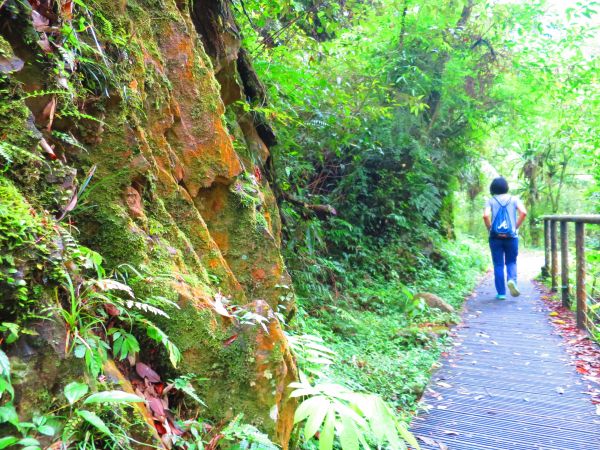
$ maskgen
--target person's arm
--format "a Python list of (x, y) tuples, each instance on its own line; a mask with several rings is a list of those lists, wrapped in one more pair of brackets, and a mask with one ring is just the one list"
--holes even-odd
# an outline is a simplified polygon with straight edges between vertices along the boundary
[(516, 227), (518, 230), (525, 219), (527, 215), (527, 211), (525, 207), (521, 201), (519, 200), (517, 203), (517, 215), (518, 215)]
[(487, 205), (486, 203), (485, 209), (484, 207), (483, 219), (486, 227), (488, 231), (490, 230), (491, 226), (491, 208), (488, 203)]

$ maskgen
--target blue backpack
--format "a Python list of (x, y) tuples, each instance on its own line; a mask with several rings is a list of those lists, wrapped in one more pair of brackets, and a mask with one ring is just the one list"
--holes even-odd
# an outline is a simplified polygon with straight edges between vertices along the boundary
[(490, 230), (490, 237), (504, 239), (513, 238), (517, 237), (516, 228), (507, 209), (507, 207), (512, 200), (512, 196), (503, 206), (496, 197), (493, 197), (499, 205), (499, 209), (493, 220)]

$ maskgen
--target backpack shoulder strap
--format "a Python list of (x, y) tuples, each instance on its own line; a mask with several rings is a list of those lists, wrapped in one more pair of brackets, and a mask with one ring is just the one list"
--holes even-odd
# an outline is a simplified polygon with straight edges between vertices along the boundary
[(496, 196), (493, 196), (494, 200), (496, 200), (496, 201), (501, 208), (506, 208), (511, 202), (513, 198), (511, 195), (508, 200), (504, 205), (500, 202)]

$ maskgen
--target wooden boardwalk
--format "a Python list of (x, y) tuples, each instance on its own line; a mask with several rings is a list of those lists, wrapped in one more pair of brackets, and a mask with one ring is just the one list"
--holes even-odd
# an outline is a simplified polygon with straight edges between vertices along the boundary
[(553, 327), (538, 292), (529, 280), (539, 272), (543, 260), (527, 255), (519, 258), (521, 296), (502, 301), (496, 300), (492, 277), (488, 275), (466, 304), (462, 324), (455, 329), (455, 346), (441, 362), (442, 366), (433, 376), (422, 402), (431, 409), (413, 420), (412, 431), (419, 437), (422, 450), (600, 450), (600, 417), (586, 392), (588, 385), (569, 363), (571, 359), (564, 349), (564, 340), (553, 333)]

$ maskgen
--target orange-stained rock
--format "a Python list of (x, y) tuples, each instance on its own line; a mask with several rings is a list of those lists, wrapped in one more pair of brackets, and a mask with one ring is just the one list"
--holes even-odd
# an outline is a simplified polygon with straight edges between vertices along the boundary
[(253, 270), (252, 271), (252, 275), (255, 281), (264, 281), (267, 275), (265, 270), (261, 268), (257, 268)]
[(214, 231), (210, 234), (214, 240), (216, 244), (219, 248), (222, 254), (226, 255), (228, 250), (229, 244), (229, 234), (225, 231), (222, 232), (218, 231)]
[(134, 188), (128, 185), (123, 192), (123, 197), (124, 201), (128, 208), (129, 213), (132, 217), (137, 218), (141, 218), (145, 216), (144, 211), (142, 204), (142, 199), (140, 193)]
[[(295, 403), (287, 398), (286, 386), (296, 378), (296, 368), (283, 333), (272, 311), (282, 305), (288, 310), (294, 308), (291, 281), (280, 252), (280, 223), (276, 200), (263, 174), (269, 150), (258, 134), (253, 117), (236, 103), (247, 98), (238, 69), (240, 40), (227, 2), (219, 2), (224, 7), (213, 16), (205, 15), (192, 21), (187, 3), (174, 0), (161, 0), (161, 8), (127, 7), (124, 1), (96, 0), (106, 19), (132, 33), (127, 57), (115, 59), (113, 70), (124, 83), (108, 95), (78, 100), (83, 112), (100, 121), (62, 119), (62, 129), (56, 120), (56, 131), (70, 132), (89, 147), (88, 152), (65, 156), (65, 165), (81, 174), (94, 165), (98, 166), (86, 195), (86, 207), (77, 211), (78, 241), (103, 255), (107, 270), (126, 263), (151, 274), (132, 286), (140, 300), (153, 296), (163, 296), (180, 307), (165, 307), (171, 318), (151, 316), (180, 349), (183, 357), (177, 368), (168, 369), (174, 374), (194, 373), (209, 379), (205, 393), (208, 418), (218, 421), (230, 419), (241, 413), (286, 448), (292, 427)], [(258, 325), (241, 325), (214, 305), (219, 294), (239, 310), (247, 308), (269, 317), (269, 334)], [(46, 72), (35, 73), (35, 61), (24, 61), (31, 67), (31, 79), (23, 81), (25, 91), (42, 90), (47, 85)], [(199, 36), (197, 21), (214, 21), (213, 35)], [(207, 12), (198, 5), (214, 6), (217, 2), (194, 0), (195, 13)], [(30, 107), (37, 111), (48, 103), (47, 98), (32, 101)], [(163, 349), (152, 348), (154, 356)], [(7, 130), (0, 129), (3, 140)]]
[(289, 397), (290, 391), (288, 387), (290, 383), (296, 380), (298, 376), (295, 361), (292, 355), (281, 327), (272, 310), (264, 300), (256, 300), (248, 306), (254, 312), (269, 319), (268, 332), (260, 328), (256, 337), (257, 347), (256, 351), (255, 376), (255, 387), (259, 400), (264, 402), (265, 406), (271, 405), (271, 417), (275, 419), (275, 434), (277, 441), (286, 450), (293, 426), (294, 412), (297, 405), (296, 400)]

